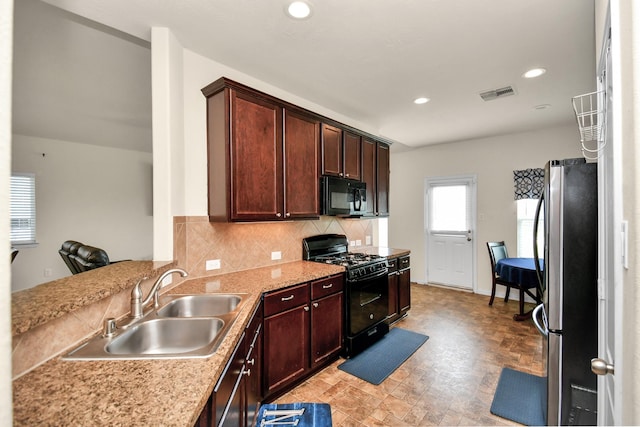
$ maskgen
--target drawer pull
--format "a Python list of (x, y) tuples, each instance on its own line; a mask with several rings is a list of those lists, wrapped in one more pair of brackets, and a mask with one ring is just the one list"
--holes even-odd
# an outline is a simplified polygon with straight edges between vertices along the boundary
[(247, 376), (250, 376), (251, 374), (251, 369), (248, 369), (244, 371), (243, 374)]
[(293, 294), (288, 297), (283, 297), (282, 296), (281, 301), (285, 302), (283, 301), (289, 301), (293, 299), (294, 297), (294, 295)]
[(322, 288), (325, 289), (329, 289), (333, 287), (333, 283), (331, 283), (327, 285), (323, 285)]
[(304, 311), (308, 311), (307, 312), (310, 310), (309, 306), (305, 306), (304, 309)]
[(253, 358), (251, 359), (246, 361), (246, 364), (249, 365), (255, 365), (255, 358)]
[(320, 305), (316, 302), (314, 302), (313, 305), (314, 308), (316, 308)]

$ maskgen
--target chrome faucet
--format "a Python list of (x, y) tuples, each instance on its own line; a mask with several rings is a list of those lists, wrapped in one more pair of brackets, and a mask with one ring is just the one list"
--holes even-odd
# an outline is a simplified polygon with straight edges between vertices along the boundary
[(179, 268), (176, 268), (168, 270), (158, 277), (151, 288), (147, 297), (143, 300), (143, 293), (141, 287), (142, 282), (148, 279), (146, 277), (138, 281), (132, 290), (131, 295), (131, 317), (137, 319), (143, 316), (144, 309), (148, 306), (153, 299), (155, 308), (158, 308), (158, 295), (159, 291), (162, 287), (162, 283), (165, 278), (171, 274), (175, 273), (179, 273), (181, 277), (185, 277), (189, 274), (184, 270)]

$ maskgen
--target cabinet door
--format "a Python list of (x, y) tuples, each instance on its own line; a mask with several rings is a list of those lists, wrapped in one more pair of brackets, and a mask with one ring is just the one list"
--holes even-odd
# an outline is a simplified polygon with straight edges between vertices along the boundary
[(372, 216), (376, 214), (376, 179), (377, 175), (376, 160), (377, 149), (376, 142), (366, 139), (362, 139), (362, 181), (366, 183), (367, 209), (365, 215)]
[(322, 126), (322, 175), (343, 176), (342, 130), (338, 128), (324, 124)]
[(317, 218), (320, 214), (320, 206), (319, 183), (320, 125), (319, 121), (293, 111), (285, 110), (284, 150), (285, 196), (285, 218)]
[(410, 269), (409, 269), (399, 271), (398, 276), (399, 307), (401, 313), (406, 311), (410, 309), (411, 304), (410, 277)]
[(389, 307), (388, 324), (394, 321), (399, 317), (398, 286), (398, 271), (389, 274), (388, 281), (388, 286), (389, 292), (388, 303)]
[(246, 394), (244, 424), (246, 426), (254, 426), (257, 413), (262, 397), (262, 334), (263, 321), (262, 312), (262, 304), (256, 310), (246, 329), (246, 343), (248, 347), (245, 362), (245, 383)]
[(344, 161), (344, 177), (356, 180), (361, 180), (361, 136), (345, 131), (343, 133), (343, 145), (344, 153), (343, 151)]
[(342, 350), (343, 338), (342, 334), (343, 328), (343, 292), (339, 292), (328, 296), (312, 301), (311, 318), (311, 342), (312, 368), (320, 364), (333, 355), (337, 354)]
[(233, 89), (230, 98), (231, 108), (230, 141), (231, 145), (230, 155), (231, 171), (231, 220), (273, 220), (283, 216), (282, 137), (282, 109), (277, 104)]
[(377, 178), (376, 182), (377, 184), (376, 188), (377, 196), (377, 216), (389, 216), (389, 147), (385, 144), (377, 143)]
[(263, 364), (265, 396), (268, 396), (304, 375), (309, 368), (309, 305), (304, 305), (264, 318)]

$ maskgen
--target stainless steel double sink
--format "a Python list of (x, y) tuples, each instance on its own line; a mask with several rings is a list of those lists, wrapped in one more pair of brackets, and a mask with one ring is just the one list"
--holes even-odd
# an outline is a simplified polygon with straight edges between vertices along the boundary
[(214, 354), (231, 327), (244, 303), (247, 294), (228, 294), (172, 295), (160, 297), (158, 309), (154, 309), (147, 313), (139, 320), (131, 322), (129, 318), (121, 321), (113, 334), (101, 335), (96, 336), (64, 356), (65, 360), (158, 359), (167, 358), (192, 358), (207, 357)]

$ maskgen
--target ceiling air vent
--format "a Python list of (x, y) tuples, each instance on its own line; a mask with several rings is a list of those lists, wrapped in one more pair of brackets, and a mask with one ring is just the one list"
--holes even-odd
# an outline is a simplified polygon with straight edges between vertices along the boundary
[(508, 86), (497, 89), (486, 91), (479, 94), (484, 101), (488, 101), (503, 97), (510, 96), (516, 94), (512, 86)]

